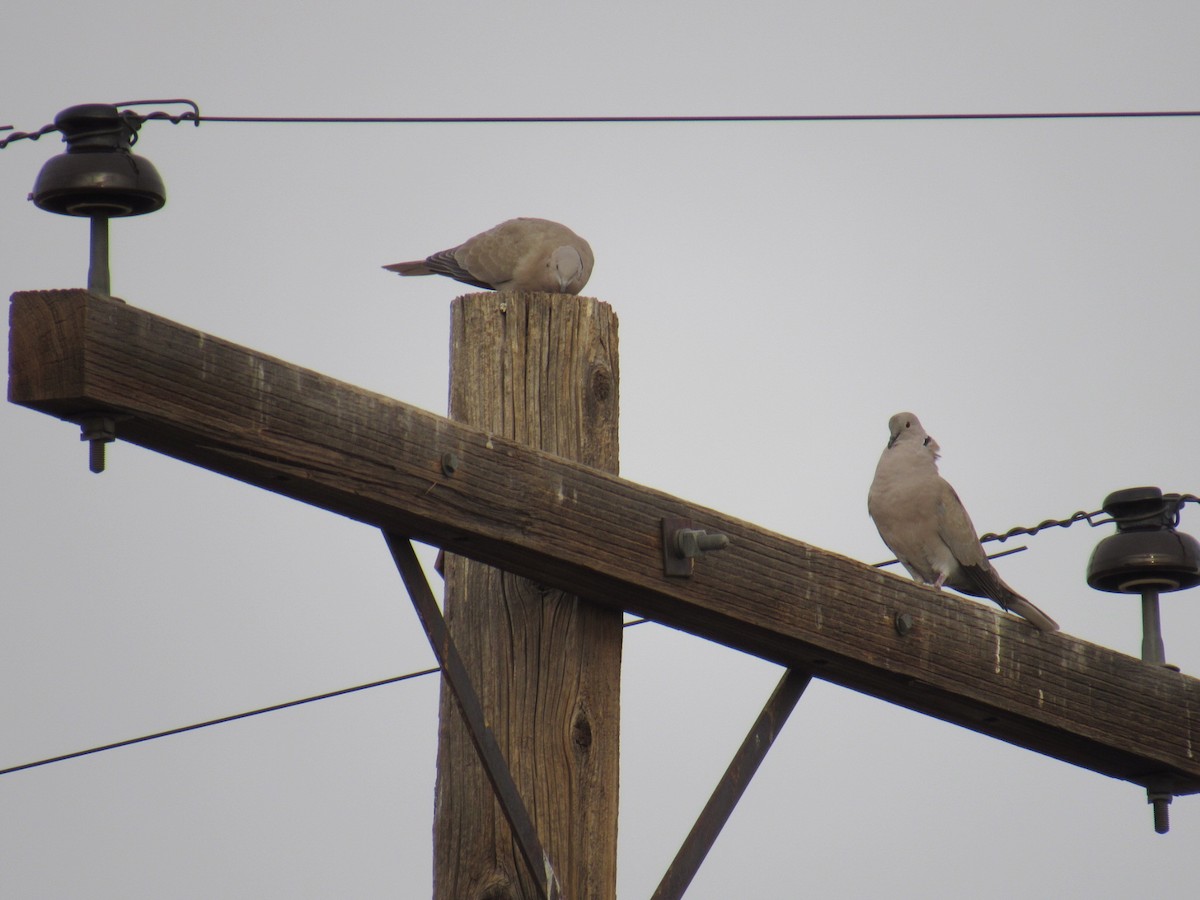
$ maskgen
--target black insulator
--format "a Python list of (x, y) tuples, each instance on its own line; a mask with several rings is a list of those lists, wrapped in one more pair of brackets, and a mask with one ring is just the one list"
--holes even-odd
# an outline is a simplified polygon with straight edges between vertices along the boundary
[(1194, 537), (1176, 531), (1182, 499), (1172, 493), (1164, 496), (1159, 488), (1145, 487), (1117, 491), (1107, 497), (1103, 509), (1117, 524), (1117, 533), (1103, 539), (1093, 551), (1087, 567), (1087, 583), (1094, 589), (1119, 593), (1169, 592), (1193, 587), (1200, 583), (1200, 545)]
[(62, 110), (54, 120), (67, 145), (66, 152), (48, 160), (37, 177), (30, 199), (41, 209), (59, 214), (98, 218), (107, 218), (140, 215), (156, 211), (166, 203), (165, 186), (159, 174), (149, 161), (133, 154), (130, 148), (136, 141), (140, 120), (134, 116), (121, 113), (116, 107), (103, 104), (85, 104)]

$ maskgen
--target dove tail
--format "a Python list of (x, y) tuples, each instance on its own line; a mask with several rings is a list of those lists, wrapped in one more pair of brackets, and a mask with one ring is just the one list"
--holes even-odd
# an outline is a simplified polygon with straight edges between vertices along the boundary
[(1004, 609), (1024, 618), (1043, 632), (1052, 632), (1060, 630), (1058, 624), (1032, 603), (1016, 592), (1003, 581), (991, 566), (961, 566), (952, 581), (947, 581), (948, 585), (965, 593), (990, 599)]
[(433, 270), (429, 268), (424, 260), (418, 260), (416, 261), (402, 262), (383, 266), (383, 268), (389, 271), (395, 272), (403, 276), (411, 276), (430, 275), (434, 274)]
[(1059, 630), (1058, 624), (1035, 605), (1013, 590), (996, 575), (995, 580), (996, 591), (988, 596), (1008, 611), (1024, 618), (1042, 632), (1054, 632)]
[(1012, 599), (1008, 603), (1008, 610), (1026, 619), (1038, 629), (1043, 632), (1054, 632), (1059, 630), (1058, 624), (1033, 604), (1024, 598), (1014, 594)]

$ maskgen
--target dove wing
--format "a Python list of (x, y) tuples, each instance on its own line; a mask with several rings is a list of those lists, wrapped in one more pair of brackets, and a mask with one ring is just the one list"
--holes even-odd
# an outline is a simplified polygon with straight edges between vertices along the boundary
[(442, 274), (464, 283), (490, 290), (495, 289), (496, 285), (476, 276), (461, 263), (456, 255), (460, 248), (455, 248), (431, 255), (424, 262), (425, 266), (433, 273)]
[(938, 535), (948, 548), (959, 565), (965, 567), (987, 565), (986, 557), (976, 531), (965, 508), (953, 487), (939, 476), (940, 488), (937, 508), (938, 512)]

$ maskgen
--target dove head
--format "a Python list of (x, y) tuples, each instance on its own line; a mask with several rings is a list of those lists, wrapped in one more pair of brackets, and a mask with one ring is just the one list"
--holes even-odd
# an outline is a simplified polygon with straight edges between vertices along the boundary
[(889, 419), (889, 440), (887, 445), (889, 449), (898, 445), (905, 445), (927, 448), (934, 458), (938, 458), (940, 448), (936, 441), (927, 433), (917, 417), (909, 412), (902, 412), (894, 415)]
[(549, 280), (557, 285), (560, 293), (576, 293), (583, 288), (588, 276), (582, 256), (576, 247), (563, 245), (556, 248), (551, 254), (547, 262)]

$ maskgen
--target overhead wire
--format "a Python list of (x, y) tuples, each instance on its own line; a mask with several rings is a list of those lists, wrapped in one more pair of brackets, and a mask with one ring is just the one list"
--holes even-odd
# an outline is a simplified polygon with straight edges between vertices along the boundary
[(145, 118), (163, 118), (181, 121), (263, 124), (269, 123), (282, 124), (616, 124), (830, 122), (990, 120), (1199, 117), (1200, 110), (1151, 110), (1142, 111), (967, 113), (768, 114), (692, 115), (594, 115), (572, 116), (317, 116), (213, 116), (189, 112), (178, 116), (156, 113), (149, 114)]
[[(133, 745), (244, 719), (398, 683), (441, 672), (440, 667), (432, 667), (389, 678), (298, 699), (149, 734), (0, 769), (0, 776), (57, 763)], [(650, 621), (643, 618), (636, 618), (623, 623), (623, 627), (632, 627)]]
[[(202, 114), (197, 104), (187, 99), (125, 101), (111, 105), (120, 108), (151, 105), (188, 105), (190, 110), (182, 113), (159, 111), (144, 114), (128, 112), (122, 114), (140, 122), (158, 120), (179, 124), (189, 122), (198, 126), (201, 122), (255, 124), (482, 124), (618, 124), (844, 122), (883, 122), (1105, 119), (1132, 119), (1200, 117), (1200, 110), (1134, 110), (949, 113), (782, 114), (672, 115), (488, 116), (214, 116)], [(58, 130), (54, 122), (32, 132), (15, 132), (0, 141), (0, 150), (13, 142), (24, 139), (37, 140), (44, 135)], [(12, 130), (10, 125), (0, 130)]]
[[(204, 116), (195, 102), (187, 99), (166, 100), (126, 101), (112, 105), (120, 108), (149, 105), (188, 105), (190, 111), (177, 114), (160, 111), (144, 114), (127, 112), (123, 114), (137, 121), (168, 121), (173, 124), (191, 122), (198, 127), (202, 122), (256, 124), (620, 124), (947, 121), (1181, 118), (1200, 117), (1200, 110), (1177, 110), (975, 113), (929, 113), (730, 115), (490, 116)], [(179, 734), (396, 683), (441, 671), (437, 667), (342, 689), (23, 764), (0, 769), (0, 776)], [(1035, 535), (1049, 527), (1068, 527), (1078, 521), (1087, 521), (1093, 528), (1113, 520), (1093, 521), (1102, 511), (1090, 512), (1078, 511), (1064, 519), (1048, 519), (1032, 526), (1018, 526), (1000, 534), (990, 532), (980, 536), (980, 542), (1003, 541), (1017, 535)], [(33, 132), (16, 131), (0, 140), (0, 150), (21, 139), (37, 140), (42, 136), (59, 130), (53, 122)], [(1179, 496), (1179, 503), (1200, 502), (1200, 497), (1189, 494)], [(1019, 547), (989, 555), (996, 558), (1026, 550)], [(624, 623), (624, 628), (644, 623), (647, 619), (635, 619)], [(882, 568), (899, 562), (893, 558), (873, 565)], [(13, 125), (2, 125), (0, 131), (13, 131)]]
[[(1102, 509), (1092, 512), (1077, 511), (1065, 519), (1047, 519), (1033, 526), (1016, 526), (1001, 534), (989, 532), (981, 535), (979, 539), (981, 543), (996, 541), (1003, 542), (1016, 535), (1027, 535), (1032, 536), (1047, 528), (1054, 527), (1068, 527), (1078, 521), (1087, 521), (1093, 527), (1112, 521), (1094, 522), (1093, 519), (1102, 514)], [(1024, 551), (1028, 547), (1022, 546), (987, 555), (987, 559), (994, 559)], [(877, 569), (897, 564), (899, 560), (895, 558), (873, 564)]]
[[(1010, 538), (1019, 535), (1033, 536), (1048, 528), (1057, 527), (1066, 528), (1080, 521), (1086, 521), (1092, 528), (1114, 523), (1114, 518), (1107, 518), (1097, 521), (1098, 517), (1104, 514), (1104, 509), (1088, 512), (1080, 510), (1063, 519), (1046, 519), (1033, 526), (1016, 526), (1002, 533), (989, 532), (979, 536), (980, 543), (1004, 542)], [(1175, 514), (1175, 525), (1179, 520), (1179, 510), (1185, 503), (1200, 503), (1200, 497), (1192, 494), (1166, 494), (1162, 499), (1167, 500), (1174, 499), (1178, 504)], [(988, 555), (987, 559), (994, 559), (1024, 551), (1026, 547), (1022, 546)], [(899, 563), (898, 559), (892, 559), (874, 564), (877, 569)], [(1160, 516), (1160, 512), (1152, 511), (1145, 518), (1154, 519)]]
[(315, 702), (397, 683), (441, 671), (437, 668), (431, 668), (369, 683), (341, 689), (304, 698), (171, 729), (40, 760), (0, 769), (0, 776), (107, 751), (231, 722)]

